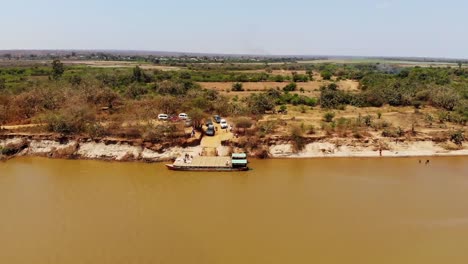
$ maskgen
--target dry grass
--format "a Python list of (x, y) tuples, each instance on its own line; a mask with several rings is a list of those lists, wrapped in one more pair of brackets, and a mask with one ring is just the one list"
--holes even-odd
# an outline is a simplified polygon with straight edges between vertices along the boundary
[(142, 63), (126, 61), (105, 61), (83, 60), (78, 60), (74, 61), (70, 60), (72, 61), (64, 61), (62, 62), (66, 65), (82, 65), (91, 67), (102, 68), (132, 68), (136, 66), (138, 66), (142, 68), (143, 69), (156, 69), (166, 71), (180, 70), (182, 68), (178, 67), (168, 66), (155, 65), (147, 63)]
[[(244, 82), (243, 85), (244, 92), (230, 92), (230, 95), (246, 96), (252, 93), (259, 92), (267, 90), (271, 88), (277, 88), (277, 87), (281, 89), (289, 83), (287, 82)], [(298, 90), (302, 87), (305, 91), (306, 95), (313, 96), (318, 96), (320, 92), (320, 86), (326, 85), (330, 83), (329, 81), (308, 81), (310, 82), (298, 83), (297, 82)], [(200, 82), (199, 84), (204, 88), (218, 91), (222, 93), (227, 93), (227, 91), (230, 91), (234, 82)], [(351, 80), (345, 80), (337, 82), (337, 83), (342, 90), (353, 92), (353, 91), (357, 92), (359, 89), (359, 83), (355, 81)]]
[[(389, 126), (396, 128), (400, 127), (405, 131), (411, 131), (414, 126), (417, 136), (425, 137), (429, 137), (441, 131), (446, 131), (452, 129), (456, 129), (461, 126), (453, 124), (441, 124), (434, 122), (433, 126), (429, 126), (425, 118), (428, 114), (436, 116), (438, 109), (431, 107), (425, 107), (416, 114), (413, 107), (397, 107), (385, 106), (380, 108), (372, 107), (356, 108), (358, 107), (347, 106), (345, 110), (332, 110), (335, 114), (334, 120), (336, 121), (340, 119), (355, 120), (360, 117), (363, 121), (366, 116), (371, 116), (372, 126), (365, 129), (376, 137), (380, 136), (383, 129), (382, 124), (384, 123)], [(330, 110), (322, 109), (320, 107), (308, 108), (305, 114), (301, 112), (300, 106), (288, 106), (288, 114), (284, 115), (280, 114), (272, 114), (266, 115), (258, 122), (262, 123), (270, 121), (276, 121), (279, 125), (273, 134), (282, 135), (288, 135), (290, 127), (299, 125), (305, 127), (312, 127), (319, 128), (324, 126), (323, 115)], [(317, 135), (326, 135), (325, 129), (317, 129)], [(378, 118), (379, 111), (381, 114), (381, 119)]]

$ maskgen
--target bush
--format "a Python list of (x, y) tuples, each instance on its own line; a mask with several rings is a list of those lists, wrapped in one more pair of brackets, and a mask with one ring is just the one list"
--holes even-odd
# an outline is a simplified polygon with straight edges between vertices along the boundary
[(243, 84), (239, 82), (237, 82), (232, 85), (232, 89), (231, 90), (236, 92), (243, 91), (244, 91), (243, 86)]
[(336, 84), (329, 84), (331, 85), (321, 87), (320, 100), (320, 104), (322, 108), (328, 108), (330, 109), (337, 108), (342, 105), (348, 104), (350, 101), (350, 96), (346, 93), (344, 91), (338, 90)]
[(330, 80), (332, 76), (332, 74), (329, 70), (325, 70), (320, 73), (323, 80)]
[(290, 138), (292, 142), (294, 150), (295, 151), (297, 152), (302, 150), (305, 146), (305, 141), (303, 137), (303, 132), (300, 126), (294, 126), (292, 128), (291, 126), (290, 137)]
[(283, 86), (283, 91), (287, 92), (296, 91), (297, 87), (297, 84), (294, 82), (292, 82), (288, 84), (284, 87)]
[(242, 128), (246, 129), (251, 127), (253, 124), (252, 120), (248, 118), (244, 117), (241, 117), (236, 120), (235, 121), (235, 127), (238, 128)]
[(323, 115), (323, 119), (324, 121), (329, 123), (332, 122), (334, 117), (335, 117), (335, 113), (331, 112), (327, 112)]
[(48, 131), (53, 132), (64, 134), (72, 134), (85, 132), (89, 126), (95, 126), (95, 113), (85, 106), (72, 106), (72, 107), (65, 109), (55, 113), (50, 113), (44, 117), (45, 121)]
[(273, 133), (277, 127), (277, 125), (278, 125), (276, 121), (267, 121), (259, 124), (258, 127), (260, 134), (263, 136)]
[(364, 115), (364, 124), (369, 127), (372, 125), (372, 117), (370, 115), (366, 115), (365, 117)]
[(460, 95), (457, 93), (452, 89), (444, 88), (440, 88), (432, 94), (431, 99), (432, 103), (437, 107), (441, 107), (449, 111), (452, 111), (459, 103), (461, 99)]
[(458, 130), (454, 132), (450, 135), (450, 140), (456, 144), (457, 145), (462, 147), (463, 141), (465, 141), (465, 137), (463, 132), (462, 130)]

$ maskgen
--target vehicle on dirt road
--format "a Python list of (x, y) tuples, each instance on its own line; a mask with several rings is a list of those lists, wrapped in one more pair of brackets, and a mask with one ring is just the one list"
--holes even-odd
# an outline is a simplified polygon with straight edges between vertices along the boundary
[(210, 136), (214, 136), (215, 134), (215, 130), (214, 125), (210, 125), (210, 127), (209, 125), (206, 131), (205, 130), (205, 135)]
[(159, 120), (168, 120), (169, 118), (170, 117), (166, 114), (159, 114), (158, 117)]
[(228, 128), (228, 124), (226, 120), (225, 119), (221, 119), (220, 121), (220, 125), (221, 129), (225, 129)]
[(188, 117), (189, 116), (185, 113), (180, 113), (178, 116), (178, 118), (182, 120), (186, 120)]

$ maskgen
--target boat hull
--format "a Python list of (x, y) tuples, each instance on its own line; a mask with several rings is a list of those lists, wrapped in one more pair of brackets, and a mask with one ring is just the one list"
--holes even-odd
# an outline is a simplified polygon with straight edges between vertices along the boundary
[(180, 171), (196, 171), (211, 172), (209, 171), (216, 172), (221, 172), (240, 171), (246, 171), (250, 169), (247, 167), (237, 167), (239, 168), (231, 167), (200, 167), (180, 166), (176, 166), (172, 164), (165, 164), (166, 166), (169, 170)]

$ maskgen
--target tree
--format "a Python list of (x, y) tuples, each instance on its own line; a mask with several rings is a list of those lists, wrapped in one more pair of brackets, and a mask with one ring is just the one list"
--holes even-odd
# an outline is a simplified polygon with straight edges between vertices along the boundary
[(135, 68), (133, 70), (133, 80), (136, 82), (141, 82), (143, 78), (143, 72), (139, 66), (135, 66)]
[(323, 80), (330, 80), (332, 76), (332, 74), (329, 70), (325, 70), (321, 72), (321, 76)]
[(193, 108), (187, 113), (190, 118), (192, 121), (193, 126), (197, 129), (201, 129), (203, 123), (203, 119), (207, 116), (206, 115), (200, 108)]
[(312, 69), (308, 69), (307, 68), (306, 73), (309, 77), (310, 80), (314, 79), (313, 78), (313, 73)]
[(455, 107), (460, 101), (461, 100), (460, 96), (457, 92), (452, 89), (443, 87), (445, 88), (440, 88), (433, 92), (431, 96), (431, 99), (434, 105), (440, 107), (444, 108), (447, 110), (452, 111)]
[(58, 80), (63, 74), (65, 70), (64, 67), (63, 63), (61, 63), (61, 61), (57, 59), (54, 59), (52, 63), (52, 78), (56, 80)]
[(157, 98), (156, 105), (159, 110), (163, 112), (161, 113), (171, 114), (177, 112), (178, 108), (179, 109), (181, 104), (179, 99), (178, 98), (171, 96), (164, 96)]
[(338, 108), (339, 106), (347, 104), (349, 102), (348, 97), (348, 95), (344, 92), (335, 88), (337, 87), (331, 84), (329, 86), (325, 86), (321, 88), (320, 99), (320, 103), (322, 108)]
[(275, 99), (269, 96), (265, 93), (261, 93), (257, 94), (253, 94), (248, 98), (247, 102), (250, 109), (250, 112), (254, 114), (263, 114), (267, 111), (273, 110), (275, 106)]

